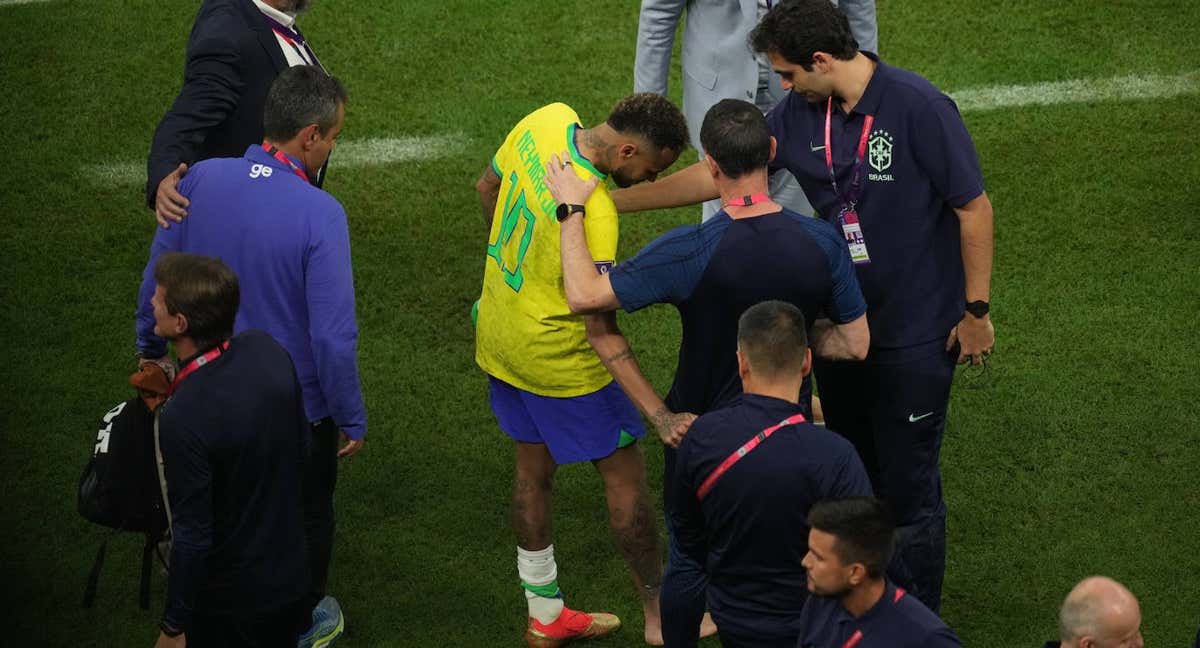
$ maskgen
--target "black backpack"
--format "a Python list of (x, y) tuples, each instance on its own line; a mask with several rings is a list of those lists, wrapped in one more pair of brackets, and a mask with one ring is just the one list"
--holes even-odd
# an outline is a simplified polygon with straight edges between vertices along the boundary
[[(139, 602), (141, 609), (149, 609), (149, 586), (152, 558), (160, 542), (167, 540), (169, 533), (169, 512), (165, 497), (165, 485), (160, 468), (160, 454), (157, 444), (157, 419), (141, 398), (135, 397), (114, 407), (103, 416), (91, 457), (80, 479), (78, 491), (78, 511), (86, 520), (113, 529), (101, 543), (87, 580), (83, 602), (85, 609), (93, 604), (108, 541), (118, 532), (134, 532), (144, 535)], [(166, 561), (160, 553), (159, 558), (166, 566)]]

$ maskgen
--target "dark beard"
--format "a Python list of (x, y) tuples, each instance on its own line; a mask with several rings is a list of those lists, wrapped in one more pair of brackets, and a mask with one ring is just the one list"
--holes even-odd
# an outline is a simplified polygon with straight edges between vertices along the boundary
[(626, 176), (619, 170), (615, 170), (610, 174), (615, 184), (620, 188), (627, 188), (635, 184), (631, 179)]

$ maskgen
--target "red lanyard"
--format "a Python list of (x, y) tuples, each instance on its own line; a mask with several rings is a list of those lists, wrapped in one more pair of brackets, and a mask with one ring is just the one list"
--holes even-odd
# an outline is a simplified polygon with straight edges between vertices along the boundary
[[(864, 635), (861, 630), (856, 629), (847, 641), (843, 643), (842, 648), (854, 648), (862, 639)], [(906, 592), (903, 588), (897, 587), (894, 594), (893, 605), (903, 598)]]
[(225, 340), (221, 344), (207, 352), (193, 359), (181, 369), (170, 386), (168, 392), (169, 397), (186, 378), (196, 371), (221, 355), (229, 346), (229, 340)]
[(276, 35), (294, 49), (302, 61), (309, 65), (315, 65), (325, 71), (325, 69), (298, 30), (290, 28), (267, 15), (263, 14), (266, 21)]
[(264, 143), (261, 148), (277, 160), (289, 167), (292, 172), (311, 184), (311, 181), (303, 169), (299, 167), (285, 154), (273, 146), (269, 146)]
[(729, 469), (746, 455), (757, 447), (767, 438), (780, 428), (804, 422), (806, 417), (798, 413), (773, 426), (764, 429), (730, 455), (718, 465), (716, 469), (705, 479), (697, 490), (697, 498), (702, 501), (715, 484)]
[(744, 196), (740, 199), (732, 200), (725, 205), (727, 206), (751, 206), (751, 205), (770, 200), (770, 196), (766, 194), (754, 194)]
[(827, 108), (825, 124), (825, 158), (833, 189), (848, 209), (853, 210), (861, 192), (862, 170), (864, 158), (866, 153), (868, 138), (874, 119), (873, 115), (864, 115), (864, 122), (857, 149), (854, 166), (852, 171), (850, 192), (844, 196), (839, 190), (835, 175), (833, 163), (833, 153), (831, 137), (832, 96), (827, 100)]

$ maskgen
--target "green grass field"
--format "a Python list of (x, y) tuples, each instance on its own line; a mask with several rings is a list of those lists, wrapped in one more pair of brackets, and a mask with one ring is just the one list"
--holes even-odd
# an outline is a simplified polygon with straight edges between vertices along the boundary
[[(1117, 577), (1140, 596), (1149, 646), (1186, 646), (1200, 624), (1200, 433), (1200, 156), (1195, 129), (1197, 95), (1131, 99), (967, 112), (998, 220), (993, 310), (997, 333), (994, 380), (987, 390), (955, 390), (942, 462), (951, 518), (943, 616), (970, 647), (1036, 646), (1055, 635), (1057, 606), (1074, 581), (1097, 572)], [(339, 530), (331, 586), (347, 612), (346, 646), (518, 646), (525, 615), (506, 518), (512, 449), (487, 409), (484, 375), (474, 366), (469, 306), (478, 294), (485, 244), (473, 182), (513, 122), (541, 104), (565, 100), (592, 124), (631, 88), (638, 4), (632, 0), (378, 3), (320, 0), (301, 23), (324, 62), (351, 90), (345, 140), (456, 134), (466, 143), (432, 159), (349, 169), (334, 162), (327, 187), (350, 213), (361, 333), (360, 362), (372, 433), (363, 454), (343, 464), (338, 490)], [(0, 536), (5, 646), (151, 646), (165, 579), (157, 578), (151, 614), (136, 608), (138, 539), (125, 536), (111, 546), (95, 610), (79, 609), (83, 582), (102, 532), (75, 514), (75, 487), (102, 413), (126, 394), (125, 379), (132, 368), (132, 311), (154, 224), (137, 183), (106, 182), (81, 168), (92, 163), (144, 162), (153, 128), (179, 88), (186, 37), (198, 2), (104, 1), (0, 6), (0, 119), (9, 143), (0, 180), (0, 389), (3, 393)], [(885, 61), (919, 71), (945, 90), (1134, 75), (1191, 75), (1193, 89), (1200, 64), (1200, 4), (1175, 0), (879, 1), (880, 44)], [(563, 588), (574, 604), (617, 612), (630, 624), (603, 646), (640, 646), (639, 608), (619, 555), (609, 540), (599, 479), (588, 466), (561, 470), (557, 488), (556, 544)], [(652, 381), (665, 391), (673, 371), (679, 324), (674, 309), (659, 307), (620, 320)], [(698, 209), (631, 215), (622, 222), (622, 258), (670, 227), (696, 219)], [(647, 442), (652, 485), (661, 474), (661, 444)]]

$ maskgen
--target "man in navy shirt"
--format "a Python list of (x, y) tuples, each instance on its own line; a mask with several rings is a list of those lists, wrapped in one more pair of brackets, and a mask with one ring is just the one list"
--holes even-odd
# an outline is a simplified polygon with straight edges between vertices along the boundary
[(159, 440), (163, 458), (173, 536), (166, 606), (160, 625), (157, 647), (294, 646), (300, 632), (308, 626), (310, 608), (304, 599), (309, 583), (301, 497), (302, 463), (309, 434), (296, 373), (287, 352), (267, 334), (251, 330), (231, 338), (239, 301), (238, 278), (218, 259), (171, 252), (155, 263), (153, 304), (154, 332), (172, 341), (183, 365), (159, 418)]
[[(800, 387), (810, 369), (811, 352), (808, 348), (804, 315), (792, 304), (772, 300), (751, 307), (739, 319), (736, 357), (744, 394), (738, 404), (698, 417), (680, 444), (676, 459), (676, 478), (668, 495), (679, 550), (704, 569), (708, 580), (707, 601), (725, 647), (792, 647), (795, 641), (801, 609), (808, 595), (802, 561), (806, 553), (807, 515), (812, 504), (823, 499), (871, 495), (871, 484), (855, 449), (847, 440), (808, 421), (799, 403)], [(689, 613), (696, 617), (704, 611), (702, 598)]]
[[(609, 272), (598, 272), (588, 250), (581, 210), (566, 209), (560, 232), (565, 294), (573, 313), (592, 313), (622, 309), (631, 312), (656, 303), (673, 303), (681, 314), (682, 336), (675, 378), (660, 415), (686, 419), (665, 437), (664, 492), (672, 485), (676, 457), (673, 449), (684, 436), (687, 419), (735, 403), (741, 394), (736, 355), (737, 320), (749, 306), (775, 298), (795, 305), (811, 323), (814, 350), (821, 356), (843, 359), (862, 359), (869, 345), (866, 309), (847, 250), (836, 230), (827, 223), (785, 210), (767, 195), (767, 163), (774, 145), (761, 112), (748, 102), (728, 98), (708, 111), (700, 133), (707, 157), (701, 162), (719, 191), (724, 209), (702, 224), (680, 227), (658, 238), (631, 259), (619, 263)], [(703, 568), (680, 554), (672, 540), (662, 599), (664, 637), (694, 632), (687, 615), (692, 600), (703, 600)], [(558, 202), (583, 205), (594, 186), (552, 160), (548, 165), (546, 183)], [(798, 397), (802, 413), (811, 416), (810, 390), (807, 379)]]
[(959, 639), (940, 619), (917, 599), (887, 580), (884, 575), (893, 550), (894, 525), (886, 506), (881, 500), (865, 497), (823, 501), (813, 506), (809, 514), (808, 552), (804, 559), (809, 597), (800, 616), (798, 648), (946, 648), (962, 646)]
[[(266, 142), (248, 148), (243, 158), (216, 158), (197, 163), (180, 182), (180, 190), (191, 200), (190, 217), (170, 229), (157, 229), (139, 298), (137, 349), (144, 359), (161, 362), (166, 352), (164, 340), (154, 334), (150, 300), (153, 289), (153, 266), (160, 255), (171, 250), (215, 255), (231, 266), (241, 279), (243, 303), (234, 330), (259, 329), (273, 336), (291, 355), (302, 386), (306, 416), (312, 424), (312, 443), (306, 471), (305, 499), (313, 582), (314, 639), (340, 634), (344, 621), (335, 599), (325, 596), (334, 534), (333, 496), (339, 456), (350, 456), (362, 448), (367, 430), (356, 360), (357, 327), (348, 228), (344, 210), (334, 198), (310, 183), (328, 157), (340, 132), (346, 95), (340, 83), (315, 66), (296, 66), (281, 72), (268, 94), (264, 119)], [(347, 441), (339, 451), (339, 432)]]
[[(815, 362), (826, 424), (851, 440), (859, 450), (878, 494), (888, 500), (900, 522), (899, 566), (913, 578), (911, 592), (936, 611), (938, 607), (945, 562), (945, 511), (938, 462), (955, 362), (982, 362), (993, 346), (994, 331), (988, 315), (992, 252), (993, 215), (973, 144), (954, 103), (921, 76), (882, 63), (874, 54), (859, 51), (845, 18), (825, 0), (798, 0), (775, 5), (752, 34), (753, 48), (767, 54), (790, 94), (767, 115), (771, 133), (779, 142), (771, 168), (789, 170), (797, 178), (820, 217), (835, 226), (852, 256), (868, 307), (872, 347), (865, 363)], [(698, 164), (657, 182), (654, 186), (613, 192), (619, 211), (627, 211), (692, 204), (717, 195), (706, 170)]]

